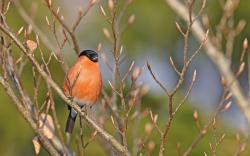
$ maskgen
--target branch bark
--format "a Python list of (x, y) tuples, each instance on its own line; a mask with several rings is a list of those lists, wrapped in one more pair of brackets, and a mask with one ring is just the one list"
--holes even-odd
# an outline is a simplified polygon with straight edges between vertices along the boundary
[(26, 121), (27, 121), (30, 126), (35, 132), (38, 136), (41, 141), (42, 145), (43, 145), (50, 155), (55, 156), (60, 156), (59, 152), (57, 151), (49, 140), (44, 136), (42, 131), (37, 127), (37, 125), (28, 111), (22, 107), (22, 103), (21, 102), (15, 94), (9, 85), (4, 78), (0, 76), (0, 82), (2, 86), (3, 86), (6, 91), (6, 92), (11, 99), (16, 105), (19, 111), (23, 116)]
[(24, 54), (34, 66), (46, 82), (46, 83), (50, 85), (65, 102), (72, 107), (77, 111), (79, 115), (85, 119), (85, 121), (91, 125), (91, 127), (95, 129), (101, 137), (103, 137), (115, 150), (121, 155), (126, 156), (130, 156), (130, 155), (129, 151), (116, 140), (113, 136), (108, 133), (94, 122), (90, 117), (83, 112), (81, 111), (80, 107), (64, 95), (63, 91), (61, 89), (48, 75), (42, 68), (32, 55), (32, 52), (23, 45), (11, 31), (2, 24), (0, 24), (0, 30), (8, 36), (17, 46)]
[[(226, 82), (228, 85), (230, 84), (229, 88), (232, 93), (234, 98), (235, 98), (237, 104), (241, 110), (244, 116), (247, 121), (249, 128), (250, 126), (250, 109), (249, 102), (245, 96), (236, 78), (230, 68), (230, 61), (224, 56), (222, 51), (221, 51), (212, 43), (210, 38), (208, 37), (206, 42), (204, 46), (205, 51), (208, 56), (213, 62), (217, 67), (222, 76), (224, 77)], [(174, 12), (184, 20), (187, 21), (189, 20), (188, 8), (183, 4), (177, 0), (166, 0), (166, 3), (172, 8)], [(203, 38), (204, 37), (206, 32), (205, 32), (203, 27), (198, 19), (195, 20), (192, 27), (192, 32), (196, 39), (200, 42), (202, 42)]]

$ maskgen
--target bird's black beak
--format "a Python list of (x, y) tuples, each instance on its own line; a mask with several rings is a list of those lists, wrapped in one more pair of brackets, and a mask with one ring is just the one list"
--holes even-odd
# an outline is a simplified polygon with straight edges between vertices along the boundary
[(91, 60), (94, 62), (98, 62), (98, 55), (95, 55), (91, 57)]

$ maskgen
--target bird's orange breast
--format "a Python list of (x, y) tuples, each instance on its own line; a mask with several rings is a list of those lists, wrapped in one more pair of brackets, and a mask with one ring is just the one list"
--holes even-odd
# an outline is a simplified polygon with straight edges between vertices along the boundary
[(65, 78), (64, 83), (64, 91), (67, 96), (72, 97), (77, 100), (84, 104), (91, 105), (95, 103), (96, 102), (101, 91), (102, 85), (102, 79), (101, 74), (99, 69), (99, 65), (97, 62), (93, 62), (86, 57), (82, 55), (78, 60), (68, 72), (68, 73)]

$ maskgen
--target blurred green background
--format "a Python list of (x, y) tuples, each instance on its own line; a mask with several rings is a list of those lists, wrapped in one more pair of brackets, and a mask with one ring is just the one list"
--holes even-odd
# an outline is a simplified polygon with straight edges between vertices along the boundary
[[(122, 39), (122, 43), (124, 46), (124, 52), (128, 59), (127, 63), (135, 59), (137, 66), (143, 66), (147, 60), (150, 62), (154, 71), (159, 78), (167, 87), (172, 88), (175, 82), (176, 76), (168, 64), (168, 58), (170, 55), (176, 60), (178, 65), (181, 65), (183, 39), (175, 27), (175, 20), (186, 26), (172, 11), (166, 4), (164, 0), (134, 0), (126, 12), (123, 22), (126, 22), (131, 13), (135, 15), (135, 23), (127, 30)], [(194, 68), (198, 70), (198, 80), (189, 100), (177, 115), (169, 134), (169, 139), (167, 147), (167, 155), (177, 155), (176, 144), (180, 143), (182, 152), (187, 148), (198, 133), (194, 125), (193, 117), (193, 111), (198, 110), (200, 117), (200, 124), (206, 124), (209, 117), (215, 108), (221, 94), (220, 77), (215, 67), (204, 53), (202, 51), (194, 61), (190, 69), (191, 74)], [(31, 155), (35, 155), (32, 143), (33, 133), (16, 108), (6, 95), (0, 86), (0, 97), (1, 101), (0, 114), (0, 152), (2, 156)], [(215, 130), (211, 130), (207, 136), (201, 142), (191, 155), (201, 155), (205, 152), (211, 156), (211, 150), (208, 143), (213, 143), (215, 138), (219, 138), (225, 132), (226, 138), (218, 148), (218, 155), (234, 155), (237, 149), (237, 143), (235, 139), (235, 134), (238, 130), (247, 132), (245, 121), (235, 105), (227, 113), (223, 113), (220, 121)], [(99, 6), (102, 4), (107, 11), (107, 1), (102, 1), (94, 6), (82, 21), (76, 32), (81, 49), (96, 49), (98, 43), (102, 43), (105, 51), (110, 58), (112, 56), (109, 52), (110, 46), (104, 37), (102, 31), (103, 27), (109, 28), (101, 14)], [(159, 113), (159, 122), (162, 128), (167, 118), (167, 100), (163, 93), (150, 76), (146, 69), (142, 75), (140, 81), (150, 87), (150, 92), (142, 100), (142, 104), (144, 108), (151, 107), (155, 113)], [(45, 16), (51, 17), (43, 1), (37, 1), (28, 0), (20, 2), (27, 12), (30, 13), (35, 22), (51, 40), (53, 44), (55, 41), (46, 23)], [(77, 0), (71, 1), (63, 0), (59, 1), (54, 0), (53, 4), (60, 7), (64, 17), (64, 21), (69, 25), (75, 20), (79, 8), (85, 8), (87, 0)], [(217, 0), (211, 0), (207, 2), (205, 10), (210, 20), (210, 31), (213, 35), (215, 31), (215, 25), (219, 22), (222, 10)], [(17, 31), (22, 26), (28, 27), (21, 17), (16, 7), (12, 4), (7, 15), (7, 22), (13, 31)], [(250, 1), (241, 1), (240, 5), (235, 14), (235, 24), (241, 19), (245, 19), (248, 23), (250, 18)], [(236, 37), (234, 49), (234, 57), (236, 64), (241, 51), (242, 42), (245, 37), (249, 37), (250, 26), (247, 24), (242, 34)], [(33, 95), (31, 66), (27, 65), (21, 78), (28, 94)], [(63, 128), (68, 114), (65, 104), (55, 95), (57, 114)], [(64, 78), (64, 74), (60, 67), (55, 61), (50, 66), (53, 77), (58, 84), (62, 84)], [(86, 155), (105, 155), (101, 145), (93, 141), (86, 150)], [(71, 66), (76, 58), (71, 48), (67, 46), (63, 51), (66, 57), (66, 62)], [(106, 66), (102, 63), (102, 69), (105, 85), (110, 77)], [(41, 103), (44, 99), (45, 95), (44, 85), (39, 92), (39, 99)], [(191, 37), (190, 42), (191, 51), (197, 46), (196, 40)], [(144, 124), (150, 120), (145, 117), (139, 127), (140, 131), (144, 131)], [(152, 155), (158, 155), (159, 144), (156, 144)], [(240, 79), (242, 84), (246, 83), (246, 73)], [(155, 130), (152, 135), (153, 139), (159, 137)], [(248, 147), (244, 155), (249, 155), (250, 151)], [(199, 8), (201, 2), (198, 1), (195, 7)], [(46, 151), (42, 151), (40, 155), (47, 155)], [(77, 125), (75, 134), (79, 132), (79, 127)], [(91, 130), (87, 130), (86, 136), (87, 138)], [(33, 10), (37, 10), (35, 14), (32, 14)], [(132, 138), (129, 138), (129, 142), (132, 143)], [(110, 131), (112, 131), (111, 127), (107, 126)], [(191, 79), (189, 73), (187, 79)], [(181, 98), (181, 93), (178, 98)]]

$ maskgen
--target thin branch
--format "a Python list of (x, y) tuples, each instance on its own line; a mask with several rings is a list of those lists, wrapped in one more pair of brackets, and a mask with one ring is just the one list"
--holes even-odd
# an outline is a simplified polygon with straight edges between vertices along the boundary
[[(225, 79), (228, 84), (234, 80), (235, 78), (230, 68), (229, 60), (227, 60), (221, 51), (212, 43), (210, 38), (208, 36), (208, 38), (205, 45), (204, 46), (205, 49), (207, 54), (210, 58), (215, 64), (222, 75)], [(247, 119), (248, 125), (250, 125), (250, 108), (249, 103), (247, 99), (244, 95), (238, 81), (236, 80), (230, 86), (230, 90), (233, 94), (233, 95), (236, 100), (236, 102), (243, 113), (246, 119)], [(188, 14), (188, 8), (186, 7), (180, 2), (176, 0), (166, 0), (167, 4), (176, 12), (176, 14), (186, 21), (190, 20), (189, 19)], [(202, 41), (205, 35), (205, 32), (199, 20), (196, 20), (193, 24), (192, 28), (192, 32), (199, 42), (203, 42)]]
[(225, 108), (224, 102), (227, 98), (227, 93), (226, 95), (227, 91), (225, 89), (222, 97), (216, 109), (216, 110), (212, 116), (209, 120), (207, 124), (202, 128), (201, 129), (199, 133), (190, 145), (185, 151), (182, 156), (188, 156), (199, 143), (205, 136), (206, 135), (208, 130), (210, 127), (214, 122), (218, 116), (220, 112), (224, 110), (222, 109)]
[[(60, 59), (64, 60), (63, 54), (62, 54), (61, 50), (63, 46), (66, 41), (65, 39), (61, 47), (60, 45), (59, 48), (60, 50), (57, 50), (56, 46), (53, 45), (51, 41), (39, 27), (34, 21), (28, 14), (25, 10), (21, 5), (19, 1), (20, 0), (13, 0), (14, 4), (16, 7), (20, 15), (24, 20), (26, 23), (32, 26), (32, 28), (37, 35), (37, 39), (38, 40), (38, 36), (47, 48), (51, 50), (54, 56), (54, 52), (56, 52), (57, 56), (60, 56)], [(68, 67), (65, 63), (61, 61), (55, 56), (56, 60), (60, 62), (65, 72), (67, 71)], [(57, 36), (56, 36), (56, 32), (53, 32), (53, 33), (56, 37), (57, 45), (58, 43)], [(37, 41), (37, 42), (39, 46), (39, 42)], [(19, 66), (22, 67), (24, 66)], [(23, 65), (22, 63), (21, 65)], [(22, 69), (21, 67), (20, 69)]]
[(73, 31), (71, 30), (70, 29), (64, 22), (61, 16), (59, 16), (59, 13), (53, 9), (51, 5), (48, 0), (45, 0), (45, 1), (47, 4), (48, 9), (49, 9), (52, 14), (57, 20), (61, 25), (67, 32), (70, 35), (73, 45), (74, 48), (73, 48), (76, 54), (78, 55), (80, 52), (79, 44), (78, 43), (75, 35)]
[(22, 104), (16, 96), (14, 92), (4, 78), (0, 76), (0, 81), (1, 85), (5, 88), (6, 92), (13, 102), (17, 107), (19, 111), (23, 116), (26, 121), (28, 122), (31, 127), (38, 135), (41, 142), (45, 148), (50, 154), (50, 155), (55, 156), (60, 156), (60, 155), (56, 149), (54, 147), (44, 135), (42, 131), (38, 129), (37, 125), (28, 111), (29, 110), (25, 110), (22, 106)]
[(49, 95), (49, 99), (51, 103), (51, 108), (52, 114), (56, 128), (57, 131), (59, 136), (60, 142), (61, 142), (63, 147), (64, 153), (67, 153), (67, 148), (65, 144), (64, 137), (63, 139), (63, 134), (60, 127), (61, 127), (59, 123), (55, 107), (55, 103), (53, 97), (52, 91), (50, 87), (48, 86), (47, 85)]
[(193, 87), (196, 80), (196, 69), (193, 74), (193, 77), (190, 85), (184, 97), (180, 103), (178, 105), (173, 113), (173, 116), (177, 113), (180, 108), (185, 102), (189, 95)]
[(45, 34), (35, 23), (25, 10), (20, 4), (19, 0), (15, 0), (13, 1), (16, 7), (16, 8), (20, 15), (24, 20), (27, 24), (31, 25), (35, 33), (40, 37), (42, 41), (47, 47), (53, 51), (56, 51), (56, 49), (53, 45), (52, 43)]
[(0, 28), (10, 39), (14, 41), (14, 42), (21, 51), (26, 55), (29, 60), (34, 66), (43, 78), (57, 93), (67, 104), (76, 110), (79, 114), (79, 115), (83, 117), (85, 121), (91, 125), (98, 133), (101, 136), (109, 143), (113, 146), (113, 148), (117, 150), (121, 155), (128, 156), (130, 155), (129, 151), (128, 151), (112, 136), (103, 129), (96, 124), (91, 118), (83, 112), (81, 110), (79, 106), (74, 102), (73, 102), (65, 96), (63, 92), (60, 88), (47, 74), (41, 67), (35, 59), (31, 54), (29, 50), (24, 47), (20, 41), (16, 38), (14, 34), (7, 29), (4, 25), (0, 24)]
[(147, 62), (147, 67), (150, 72), (150, 73), (154, 79), (155, 81), (162, 89), (168, 96), (170, 95), (167, 89), (156, 77), (153, 72), (151, 68), (151, 64), (150, 66), (149, 62)]
[(187, 65), (189, 65), (195, 57), (200, 51), (202, 47), (203, 47), (207, 40), (209, 31), (208, 29), (203, 40), (196, 51), (194, 52), (187, 62)]
[(168, 58), (170, 59), (170, 63), (172, 67), (178, 75), (179, 76), (181, 76), (181, 74), (177, 68), (172, 58), (173, 57)]
[(72, 32), (75, 32), (76, 29), (83, 17), (86, 16), (86, 15), (89, 11), (94, 5), (96, 2), (95, 0), (90, 0), (86, 8), (83, 12), (81, 11), (79, 11), (79, 15), (78, 18), (72, 28)]

